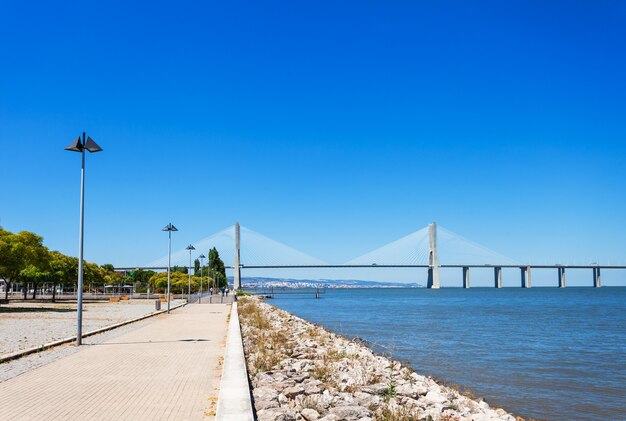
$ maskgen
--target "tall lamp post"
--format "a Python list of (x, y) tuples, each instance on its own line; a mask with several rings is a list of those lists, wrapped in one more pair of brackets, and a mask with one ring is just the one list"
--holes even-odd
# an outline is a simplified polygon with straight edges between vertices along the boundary
[(102, 151), (102, 148), (96, 144), (94, 140), (89, 137), (86, 138), (85, 132), (82, 132), (82, 141), (80, 135), (69, 145), (64, 149), (69, 151), (80, 152), (82, 157), (81, 178), (79, 228), (79, 247), (78, 270), (78, 286), (77, 309), (77, 334), (76, 345), (82, 345), (82, 311), (83, 289), (83, 259), (84, 229), (84, 197), (85, 163), (85, 149), (91, 153)]
[(190, 244), (185, 249), (189, 251), (189, 258), (188, 277), (188, 294), (187, 301), (189, 302), (190, 297), (191, 285), (191, 252), (196, 249), (195, 248), (194, 246)]
[(171, 257), (171, 233), (178, 230), (171, 222), (167, 226), (162, 229), (162, 231), (168, 231), (168, 257), (167, 280), (167, 313), (170, 314), (170, 287), (171, 281), (170, 277)]
[(203, 284), (202, 285), (203, 279), (203, 261), (205, 257), (202, 253), (199, 257), (201, 264), (201, 268), (200, 290), (198, 302), (201, 303), (202, 292), (202, 288)]

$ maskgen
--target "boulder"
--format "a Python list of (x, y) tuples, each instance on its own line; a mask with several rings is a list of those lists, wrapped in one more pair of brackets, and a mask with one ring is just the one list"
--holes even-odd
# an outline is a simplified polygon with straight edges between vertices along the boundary
[(279, 392), (274, 389), (270, 387), (261, 387), (253, 389), (253, 394), (256, 401), (266, 401), (277, 400)]
[(320, 418), (320, 414), (315, 410), (310, 408), (306, 408), (301, 411), (302, 418), (303, 417), (306, 421), (310, 421), (317, 420)]
[(436, 403), (441, 404), (447, 401), (448, 399), (440, 393), (436, 391), (432, 390), (431, 390), (422, 398), (428, 403)]
[(269, 409), (257, 411), (257, 416), (259, 421), (296, 421), (296, 416), (291, 411), (284, 409)]
[(330, 413), (338, 417), (338, 419), (347, 421), (352, 420), (357, 420), (361, 418), (370, 416), (371, 415), (370, 411), (366, 408), (360, 406), (354, 405), (350, 405), (348, 406), (340, 406), (334, 407), (330, 409)]
[(291, 399), (295, 398), (295, 396), (302, 394), (306, 391), (305, 390), (301, 385), (297, 385), (283, 389), (283, 393), (287, 398)]
[(398, 395), (405, 396), (413, 398), (417, 398), (418, 396), (425, 395), (429, 392), (425, 387), (418, 386), (416, 385), (412, 386), (407, 383), (396, 387), (396, 392)]

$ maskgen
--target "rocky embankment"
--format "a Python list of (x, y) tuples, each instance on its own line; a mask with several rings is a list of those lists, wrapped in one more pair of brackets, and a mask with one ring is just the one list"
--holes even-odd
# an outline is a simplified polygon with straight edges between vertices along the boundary
[(515, 418), (502, 409), (491, 408), (484, 400), (471, 399), (448, 387), (439, 384), (430, 378), (419, 375), (400, 363), (378, 355), (356, 341), (351, 341), (253, 298), (239, 300), (239, 310), (244, 346), (257, 416), (260, 421), (289, 420), (362, 420), (448, 420), (504, 420), (515, 421)]

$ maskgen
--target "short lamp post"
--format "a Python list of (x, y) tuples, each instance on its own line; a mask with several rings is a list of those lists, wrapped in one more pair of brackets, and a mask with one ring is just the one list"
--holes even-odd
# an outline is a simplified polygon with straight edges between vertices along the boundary
[(162, 231), (168, 231), (168, 256), (167, 279), (167, 313), (170, 314), (170, 300), (171, 294), (170, 296), (171, 277), (170, 279), (171, 273), (171, 233), (178, 230), (171, 222), (167, 226), (162, 229)]
[(84, 272), (83, 268), (84, 260), (83, 256), (84, 234), (84, 196), (85, 174), (85, 149), (91, 153), (102, 151), (102, 148), (96, 144), (94, 140), (87, 136), (82, 132), (82, 141), (80, 135), (69, 145), (64, 149), (69, 151), (80, 152), (82, 156), (81, 177), (79, 228), (79, 246), (78, 269), (78, 285), (77, 308), (77, 334), (76, 345), (82, 345), (82, 312), (83, 290), (83, 276)]
[(188, 303), (190, 299), (191, 287), (191, 258), (192, 260), (191, 254), (193, 250), (195, 250), (194, 246), (190, 244), (186, 248), (189, 252), (189, 258), (188, 277), (188, 295), (187, 299)]
[(201, 303), (202, 294), (203, 280), (203, 261), (205, 258), (205, 257), (202, 253), (199, 257), (200, 261), (201, 276), (200, 277), (200, 289), (199, 294), (198, 303)]

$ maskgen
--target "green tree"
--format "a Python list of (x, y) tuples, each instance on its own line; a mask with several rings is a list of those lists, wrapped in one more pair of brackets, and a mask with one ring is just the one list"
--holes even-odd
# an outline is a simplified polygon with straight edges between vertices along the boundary
[(101, 268), (107, 271), (108, 272), (114, 272), (114, 266), (112, 264), (109, 263), (101, 265)]
[(188, 268), (183, 266), (173, 266), (171, 269), (171, 273), (175, 272), (180, 273), (187, 274), (188, 272)]
[(10, 287), (15, 280), (22, 268), (19, 265), (17, 257), (13, 252), (12, 237), (13, 239), (14, 234), (0, 227), (0, 274), (5, 282), (5, 299), (8, 299), (8, 292)]
[[(41, 262), (39, 265), (30, 264), (25, 268), (20, 271), (20, 278), (27, 284), (31, 283), (33, 290), (32, 299), (35, 299), (37, 291), (42, 283), (51, 280), (51, 274), (47, 267), (45, 267), (49, 264)], [(25, 291), (25, 296), (26, 294), (26, 288)]]
[(48, 254), (50, 255), (50, 268), (51, 276), (50, 280), (53, 287), (52, 298), (53, 303), (56, 298), (56, 294), (57, 286), (65, 287), (77, 282), (78, 264), (78, 259), (73, 257), (67, 256), (57, 251), (52, 251)]
[(139, 282), (142, 284), (147, 284), (149, 280), (156, 272), (149, 270), (138, 269), (133, 272), (132, 271), (132, 275), (134, 282)]
[[(35, 269), (43, 272), (46, 269), (48, 250), (43, 244), (43, 238), (31, 232), (26, 231), (22, 231), (17, 234), (13, 234), (0, 228), (0, 272), (5, 280), (10, 283), (19, 282), (23, 283), (24, 299), (26, 299), (27, 289), (26, 283), (30, 279), (34, 279)], [(7, 282), (6, 289), (5, 298), (8, 298), (8, 293), (9, 285)], [(29, 270), (25, 271), (29, 266), (33, 266)]]
[(228, 285), (225, 268), (225, 264), (219, 256), (219, 253), (214, 246), (209, 252), (209, 275), (212, 280), (212, 287), (223, 288), (227, 287)]
[[(188, 275), (178, 272), (171, 272), (170, 277), (171, 288), (170, 293), (187, 293), (189, 281)], [(167, 272), (162, 272), (160, 273), (156, 273), (150, 278), (149, 282), (153, 291), (156, 293), (167, 293)], [(200, 278), (192, 275), (191, 282), (191, 286), (192, 292), (196, 292), (199, 290)]]

